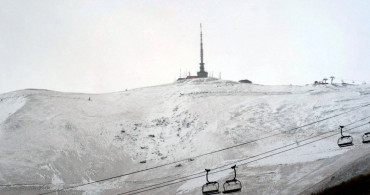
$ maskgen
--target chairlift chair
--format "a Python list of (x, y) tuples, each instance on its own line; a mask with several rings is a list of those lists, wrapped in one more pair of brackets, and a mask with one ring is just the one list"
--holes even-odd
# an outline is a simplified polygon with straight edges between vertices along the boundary
[(223, 193), (225, 194), (237, 192), (240, 192), (242, 188), (242, 185), (240, 181), (236, 179), (236, 165), (235, 165), (231, 167), (234, 171), (234, 178), (230, 180), (227, 180), (223, 185), (224, 190)]
[[(366, 134), (365, 132), (362, 138), (363, 138), (362, 144), (363, 143), (370, 143), (370, 132), (366, 132)], [(369, 123), (370, 125), (370, 122)]]
[(210, 171), (210, 169), (205, 169), (206, 173), (206, 179), (207, 183), (202, 186), (202, 193), (206, 195), (213, 194), (218, 194), (219, 192), (219, 183), (215, 181), (210, 182), (208, 179), (208, 174)]
[(343, 130), (344, 126), (340, 126), (341, 137), (338, 139), (337, 143), (339, 147), (345, 147), (352, 146), (353, 144), (353, 140), (352, 136), (346, 135), (348, 136), (344, 136), (342, 133), (342, 128)]
[(366, 132), (363, 136), (362, 138), (363, 138), (362, 144), (363, 143), (370, 143), (370, 132)]

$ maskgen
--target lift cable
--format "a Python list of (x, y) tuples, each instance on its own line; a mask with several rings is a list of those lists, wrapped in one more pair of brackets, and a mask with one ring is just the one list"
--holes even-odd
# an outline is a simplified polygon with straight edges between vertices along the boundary
[[(302, 147), (316, 142), (331, 137), (335, 135), (337, 135), (337, 133), (335, 133), (313, 141), (291, 148), (285, 150), (266, 156), (260, 158), (244, 163), (239, 164), (238, 166), (242, 166), (245, 165), (273, 156)], [(117, 195), (120, 195), (130, 193), (130, 195), (142, 193), (148, 191), (154, 190), (160, 188), (165, 187), (179, 183), (190, 180), (202, 177), (204, 177), (204, 175), (200, 175), (202, 176), (197, 176), (181, 180), (177, 179), (171, 181), (175, 181), (177, 182), (170, 183), (165, 185), (159, 186), (152, 188), (140, 191), (138, 190), (144, 189), (146, 188), (141, 188), (133, 191), (137, 191), (133, 193), (127, 192), (121, 193)], [(360, 125), (344, 131), (344, 132), (352, 130), (369, 124), (370, 123), (366, 123), (361, 125)], [(230, 170), (230, 168), (226, 168), (210, 173), (209, 174), (209, 175), (221, 172), (228, 170)], [(330, 133), (337, 130), (337, 129), (318, 135), (320, 136), (325, 134)], [(310, 137), (313, 138), (318, 136), (313, 136), (315, 137)], [(231, 163), (234, 164), (235, 164), (235, 162)]]
[[(366, 107), (370, 106), (370, 104), (364, 104), (366, 105), (356, 106), (349, 110), (332, 116), (315, 121), (301, 126), (290, 129), (289, 130), (274, 134), (257, 139), (239, 144), (221, 149), (202, 154), (188, 158), (171, 162), (156, 166), (144, 169), (131, 172), (111, 177), (98, 180), (81, 184), (51, 191), (38, 194), (39, 195), (49, 194), (55, 192), (67, 190), (83, 186), (110, 180), (115, 179), (126, 176), (155, 169), (163, 167), (181, 162), (186, 161), (187, 161), (192, 158), (197, 158), (215, 153), (216, 153), (234, 148), (242, 146), (248, 144), (252, 143), (272, 137), (278, 135), (295, 130), (305, 127), (331, 119), (340, 116), (360, 109)], [(277, 128), (279, 129), (274, 129), (276, 130), (281, 129), (283, 128)]]
[[(294, 143), (290, 144), (277, 148), (261, 153), (260, 154), (249, 157), (242, 159), (240, 159), (231, 163), (220, 166), (212, 169), (212, 170), (216, 170), (224, 167), (228, 167), (236, 163), (244, 161), (248, 159), (257, 157), (275, 151), (297, 144), (295, 141)], [(326, 132), (318, 135), (317, 135), (298, 141), (301, 142), (306, 141), (308, 140), (325, 134), (338, 130), (338, 128)], [(143, 189), (152, 187), (163, 184), (172, 182), (174, 180), (170, 180), (168, 181), (163, 182), (156, 184), (155, 184), (141, 188), (139, 189)], [(196, 173), (190, 175), (184, 176), (177, 179), (175, 180), (182, 179), (183, 179), (201, 174), (205, 173), (204, 172), (204, 171)], [(368, 116), (350, 123), (345, 125), (345, 127), (349, 126), (356, 123), (364, 120), (368, 118), (370, 118), (370, 116)], [(137, 189), (135, 190), (133, 190), (122, 193), (120, 194), (125, 194), (133, 192), (139, 190)]]

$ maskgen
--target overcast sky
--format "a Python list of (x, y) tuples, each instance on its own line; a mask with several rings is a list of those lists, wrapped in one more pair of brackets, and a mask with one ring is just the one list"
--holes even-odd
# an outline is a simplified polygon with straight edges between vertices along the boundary
[(173, 82), (180, 75), (180, 70), (190, 72), (193, 76), (199, 68), (199, 23), (203, 22), (203, 30), (205, 69), (217, 77), (220, 71), (223, 79), (233, 80), (248, 79), (260, 84), (305, 84), (331, 76), (348, 81), (370, 82), (370, 0), (290, 0), (250, 1), (244, 0), (204, 1), (192, 0), (144, 1), (104, 0), (100, 1), (34, 0), (0, 0), (0, 93), (27, 88), (39, 88), (69, 92), (103, 93)]

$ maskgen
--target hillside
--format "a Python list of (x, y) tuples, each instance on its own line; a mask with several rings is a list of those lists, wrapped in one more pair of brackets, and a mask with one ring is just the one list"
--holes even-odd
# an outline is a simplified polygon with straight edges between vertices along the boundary
[[(361, 144), (362, 133), (370, 131), (370, 125), (359, 127), (345, 133), (350, 133), (354, 139), (354, 146), (339, 149), (336, 142), (340, 136), (339, 129), (337, 135), (306, 145), (303, 140), (321, 134), (370, 116), (370, 106), (357, 108), (370, 103), (370, 85), (343, 86), (339, 85), (301, 86), (267, 86), (212, 79), (193, 79), (157, 86), (106, 94), (91, 94), (65, 93), (46, 90), (28, 89), (0, 95), (0, 194), (36, 194), (98, 180), (181, 160), (213, 151), (262, 138), (271, 135), (276, 135), (249, 144), (171, 165), (98, 183), (87, 185), (59, 193), (64, 194), (117, 194), (178, 178), (212, 168), (228, 164), (239, 164), (247, 162), (243, 159), (290, 144), (291, 147), (302, 146), (298, 148), (244, 165), (237, 166), (238, 178), (243, 184), (243, 193), (254, 194), (287, 194), (310, 193), (327, 186), (334, 185), (358, 175), (370, 172), (370, 166), (367, 160), (370, 156), (370, 145)], [(148, 194), (200, 194), (201, 187), (205, 182), (204, 173), (201, 177), (143, 193)], [(210, 176), (210, 180), (217, 180), (221, 184), (234, 173), (231, 169)], [(294, 128), (348, 111), (352, 111), (302, 128)], [(349, 128), (369, 122), (369, 118), (347, 126)]]

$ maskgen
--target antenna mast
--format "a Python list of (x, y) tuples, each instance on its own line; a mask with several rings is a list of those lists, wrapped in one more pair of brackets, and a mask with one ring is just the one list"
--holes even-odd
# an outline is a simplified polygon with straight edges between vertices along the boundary
[(201, 44), (200, 42), (201, 49), (200, 54), (201, 52), (201, 64), (200, 62), (201, 68), (200, 66), (201, 71), (204, 71), (204, 67), (203, 56), (203, 49), (202, 34), (202, 25), (200, 22), (200, 34)]

